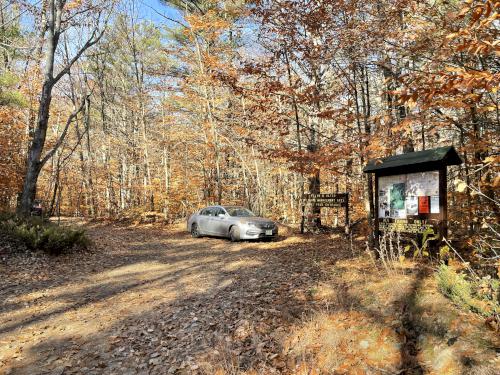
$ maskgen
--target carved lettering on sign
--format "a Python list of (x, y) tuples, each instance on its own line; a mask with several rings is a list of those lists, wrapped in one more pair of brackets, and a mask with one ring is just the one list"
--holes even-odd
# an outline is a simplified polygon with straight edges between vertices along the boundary
[(386, 232), (395, 232), (406, 233), (421, 234), (430, 229), (432, 229), (432, 233), (428, 234), (435, 234), (437, 230), (435, 223), (428, 222), (427, 220), (414, 220), (410, 221), (406, 219), (398, 219), (394, 220), (382, 219), (379, 224), (379, 230)]
[(331, 207), (335, 208), (342, 207), (346, 207), (347, 203), (347, 194), (304, 194), (303, 198), (303, 202), (311, 204), (316, 207)]

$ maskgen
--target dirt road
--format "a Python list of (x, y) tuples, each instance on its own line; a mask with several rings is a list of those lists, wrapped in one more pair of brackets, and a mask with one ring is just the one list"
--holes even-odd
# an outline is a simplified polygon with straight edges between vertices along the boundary
[(252, 368), (267, 373), (281, 372), (287, 365), (282, 354), (282, 337), (290, 326), (306, 317), (321, 303), (312, 298), (312, 291), (325, 275), (320, 270), (351, 254), (340, 246), (316, 248), (307, 238), (291, 237), (275, 242), (245, 242), (233, 244), (226, 240), (213, 238), (193, 239), (179, 229), (161, 229), (148, 227), (90, 226), (89, 233), (95, 244), (91, 253), (53, 258), (12, 258), (1, 266), (0, 297), (0, 373), (23, 374), (134, 374), (213, 373), (222, 368), (226, 370)]

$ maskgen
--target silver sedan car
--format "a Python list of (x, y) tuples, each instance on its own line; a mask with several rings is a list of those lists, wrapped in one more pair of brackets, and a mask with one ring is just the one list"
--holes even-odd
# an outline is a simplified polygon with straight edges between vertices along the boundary
[(237, 206), (211, 206), (200, 210), (190, 216), (187, 222), (187, 230), (191, 232), (192, 236), (196, 238), (204, 235), (225, 237), (229, 238), (233, 241), (255, 239), (273, 239), (277, 237), (278, 233), (278, 226), (271, 220), (260, 217), (258, 217), (249, 210), (243, 207)]

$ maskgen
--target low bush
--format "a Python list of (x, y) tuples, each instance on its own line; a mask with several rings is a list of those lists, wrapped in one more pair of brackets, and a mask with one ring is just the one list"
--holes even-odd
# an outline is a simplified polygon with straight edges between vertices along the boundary
[(84, 230), (60, 226), (37, 217), (29, 218), (21, 218), (7, 214), (2, 214), (0, 217), (0, 233), (7, 238), (20, 243), (30, 250), (35, 251), (42, 251), (51, 255), (58, 255), (78, 249), (87, 249), (89, 242)]
[(471, 280), (464, 274), (458, 273), (452, 268), (446, 265), (442, 264), (438, 269), (436, 276), (439, 290), (454, 302), (461, 307), (467, 309), (485, 316), (489, 316), (493, 314), (497, 314), (500, 310), (498, 294), (500, 292), (498, 280), (486, 278), (475, 280)]

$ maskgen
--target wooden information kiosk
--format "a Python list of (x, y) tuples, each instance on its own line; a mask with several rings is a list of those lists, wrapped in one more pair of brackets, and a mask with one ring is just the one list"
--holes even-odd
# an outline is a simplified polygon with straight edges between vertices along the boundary
[(375, 235), (378, 239), (381, 233), (395, 232), (413, 234), (431, 233), (442, 238), (447, 236), (447, 165), (459, 165), (463, 162), (453, 146), (449, 146), (372, 160), (364, 167), (364, 173), (375, 173)]

